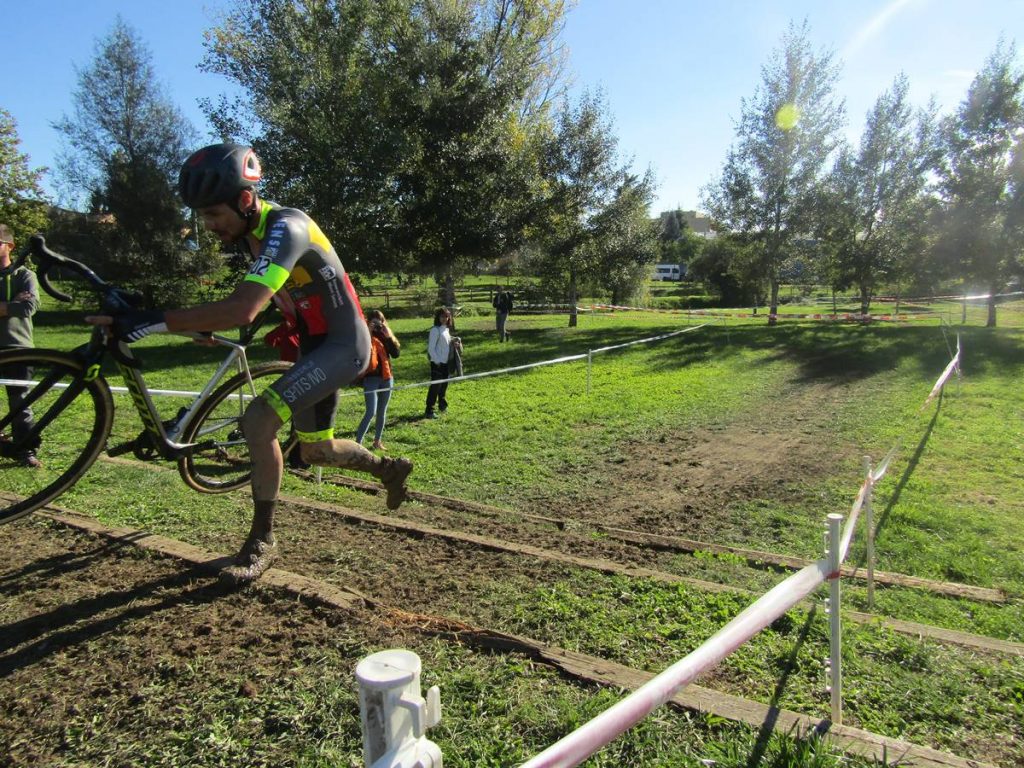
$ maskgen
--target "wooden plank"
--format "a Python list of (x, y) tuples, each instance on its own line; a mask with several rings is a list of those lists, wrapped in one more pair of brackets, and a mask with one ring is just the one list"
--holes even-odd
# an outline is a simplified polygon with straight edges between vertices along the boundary
[(456, 532), (406, 520), (353, 510), (303, 498), (281, 495), (280, 501), (293, 505), (321, 511), (348, 519), (370, 523), (420, 536), (430, 536), (474, 545), (484, 549), (513, 554), (522, 554), (536, 559), (550, 561), (577, 567), (639, 578), (646, 578), (675, 583), (684, 583), (706, 591), (748, 594), (746, 590), (718, 583), (699, 580), (637, 566), (627, 566), (609, 560), (581, 557), (560, 552), (469, 533)]
[[(323, 502), (317, 502), (295, 497), (281, 497), (287, 503), (314, 509), (355, 521), (370, 523), (419, 536), (433, 536), (503, 552), (523, 555), (613, 574), (650, 579), (667, 583), (685, 583), (698, 589), (720, 592), (726, 591), (756, 597), (755, 593), (749, 590), (688, 578), (651, 569), (627, 566), (611, 561), (584, 558), (531, 546), (511, 543), (496, 539), (443, 529), (392, 517), (360, 512)], [(884, 625), (896, 632), (979, 649), (1024, 656), (1024, 644), (883, 617), (878, 615), (844, 610), (843, 617), (855, 623)]]
[[(216, 574), (232, 563), (232, 557), (213, 554), (187, 543), (161, 536), (131, 529), (108, 527), (90, 518), (49, 506), (46, 511), (37, 513), (60, 524), (171, 557), (188, 563), (205, 573)], [(261, 584), (280, 588), (296, 596), (316, 603), (351, 609), (366, 607), (369, 603), (365, 596), (355, 591), (336, 587), (321, 581), (280, 569), (271, 568), (262, 577)]]
[[(827, 736), (833, 744), (847, 754), (880, 760), (886, 756), (890, 763), (919, 768), (997, 768), (986, 763), (848, 726), (835, 724), (828, 720), (782, 709), (694, 684), (690, 684), (674, 695), (669, 702), (675, 706), (696, 712), (707, 713), (767, 730), (804, 736), (814, 733)], [(494, 650), (521, 653), (554, 667), (573, 678), (634, 691), (654, 677), (653, 673), (626, 667), (617, 663), (541, 643), (527, 638), (484, 630), (455, 632), (460, 641)]]
[[(516, 516), (549, 524), (559, 529), (590, 527), (621, 541), (673, 551), (692, 553), (698, 551), (720, 554), (734, 555), (743, 559), (750, 565), (757, 567), (766, 565), (798, 570), (813, 562), (804, 558), (719, 544), (673, 536), (669, 536), (562, 518), (554, 518), (513, 511), (480, 503), (416, 491), (409, 491), (409, 498), (429, 504), (496, 517)], [(1002, 590), (958, 583), (935, 580), (886, 571), (874, 571), (875, 583), (926, 590), (935, 593), (987, 602), (1005, 603), (1008, 597)], [(328, 482), (375, 494), (382, 492), (379, 484), (345, 476), (333, 476)], [(866, 568), (844, 565), (841, 570), (845, 577), (866, 580)], [(312, 473), (299, 473), (305, 476), (312, 478)]]
[[(444, 618), (413, 614), (389, 607), (365, 595), (280, 569), (270, 569), (260, 581), (261, 586), (277, 588), (298, 598), (324, 606), (345, 609), (371, 607), (388, 614), (399, 624), (426, 634), (448, 637), (489, 649), (523, 654), (554, 667), (575, 679), (634, 690), (655, 676), (651, 673), (514, 635), (474, 627)], [(988, 764), (820, 719), (691, 684), (676, 694), (670, 701), (675, 706), (706, 713), (765, 729), (803, 736), (813, 732), (824, 734), (845, 753), (879, 759), (884, 755), (902, 765), (918, 768), (998, 768)], [(230, 562), (230, 557), (215, 555), (187, 543), (131, 529), (108, 527), (90, 518), (59, 510), (38, 513), (55, 522), (182, 560), (208, 572), (218, 571)]]

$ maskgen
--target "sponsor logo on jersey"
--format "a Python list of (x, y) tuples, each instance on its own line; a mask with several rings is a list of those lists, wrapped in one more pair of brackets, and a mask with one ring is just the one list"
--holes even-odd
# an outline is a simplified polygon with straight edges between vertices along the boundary
[(261, 277), (265, 276), (272, 260), (265, 255), (259, 255), (254, 261), (249, 271), (249, 274)]
[(328, 281), (335, 280), (337, 276), (337, 272), (331, 265), (325, 265), (320, 267), (318, 271), (320, 275), (323, 279)]
[(327, 381), (327, 374), (321, 367), (316, 367), (304, 373), (287, 388), (283, 391), (282, 396), (285, 400), (290, 405), (303, 395), (311, 391), (314, 387)]

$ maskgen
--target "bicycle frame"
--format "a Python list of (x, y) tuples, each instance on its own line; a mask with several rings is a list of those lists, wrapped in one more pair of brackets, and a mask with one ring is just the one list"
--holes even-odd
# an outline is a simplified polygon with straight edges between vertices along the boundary
[(155, 440), (165, 458), (172, 459), (193, 447), (197, 443), (180, 443), (177, 439), (185, 430), (200, 408), (222, 380), (227, 372), (234, 367), (248, 379), (252, 397), (256, 396), (246, 353), (247, 341), (236, 342), (216, 334), (182, 333), (177, 335), (210, 342), (229, 348), (229, 352), (202, 390), (185, 411), (177, 417), (169, 429), (164, 425), (139, 366), (128, 364), (137, 360), (123, 341), (118, 343), (119, 352), (126, 360), (116, 359), (120, 372), (137, 411), (146, 429)]
[[(146, 383), (138, 361), (127, 344), (117, 341), (117, 354), (112, 354), (145, 429), (153, 439), (161, 455), (172, 461), (198, 444), (177, 441), (202, 406), (231, 369), (246, 374), (253, 399), (257, 395), (251, 376), (246, 350), (258, 322), (237, 342), (217, 334), (186, 333), (174, 334), (227, 347), (229, 352), (202, 390), (185, 411), (177, 416), (169, 429), (165, 424), (152, 398), (152, 392)], [(77, 350), (87, 361), (86, 380), (100, 376), (99, 369), (110, 343), (103, 328), (95, 328), (91, 340)], [(33, 425), (30, 438), (37, 435), (48, 426), (50, 418), (45, 415)], [(0, 385), (17, 385), (34, 386), (39, 382), (0, 378)], [(42, 387), (25, 400), (25, 407), (31, 407), (46, 388)], [(73, 400), (79, 392), (74, 383), (67, 385), (66, 400)], [(54, 408), (51, 413), (58, 414), (61, 408)]]

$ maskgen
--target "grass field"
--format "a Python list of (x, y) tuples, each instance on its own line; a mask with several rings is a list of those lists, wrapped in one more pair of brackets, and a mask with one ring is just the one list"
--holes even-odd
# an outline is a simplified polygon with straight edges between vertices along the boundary
[[(980, 308), (959, 328), (959, 307), (931, 319), (867, 325), (715, 318), (655, 313), (583, 314), (578, 329), (567, 328), (565, 315), (512, 315), (512, 342), (499, 345), (488, 315), (461, 317), (457, 331), (465, 341), (468, 374), (578, 354), (707, 322), (693, 332), (594, 356), (590, 371), (583, 360), (453, 384), (445, 418), (423, 421), (424, 387), (395, 392), (384, 439), (390, 453), (414, 459), (413, 489), (497, 506), (505, 512), (493, 521), (409, 503), (395, 517), (619, 561), (753, 591), (747, 596), (567, 566), (552, 566), (417, 540), (296, 510), (283, 522), (284, 568), (363, 590), (401, 608), (522, 635), (652, 672), (688, 653), (783, 575), (724, 554), (623, 551), (601, 531), (610, 526), (812, 559), (821, 557), (823, 520), (829, 512), (847, 513), (861, 482), (863, 456), (878, 460), (895, 444), (900, 450), (875, 496), (879, 570), (998, 589), (1008, 598), (996, 604), (899, 587), (876, 589), (877, 615), (1024, 643), (1024, 464), (1024, 400), (1024, 306), (1001, 309), (999, 329), (984, 329)], [(281, 676), (261, 651), (266, 674), (257, 697), (233, 696), (245, 649), (216, 634), (188, 660), (193, 673), (156, 674), (136, 723), (80, 702), (82, 735), (58, 751), (65, 764), (130, 764), (203, 765), (357, 765), (360, 746), (350, 668), (363, 655), (398, 643), (423, 656), (425, 685), (440, 684), (446, 709), (441, 727), (431, 733), (451, 766), (515, 765), (614, 702), (621, 693), (573, 683), (529, 659), (484, 653), (458, 643), (424, 639), (354, 618), (351, 623), (320, 619), (281, 648)], [(869, 624), (849, 624), (844, 639), (846, 723), (1005, 767), (1024, 763), (1024, 659), (903, 635)], [(101, 461), (60, 503), (114, 525), (141, 528), (227, 553), (244, 532), (250, 503), (245, 493), (206, 497), (189, 491), (174, 474)], [(869, 760), (839, 756), (829, 745), (772, 735), (709, 716), (664, 710), (587, 763), (596, 766), (869, 766)], [(821, 717), (829, 714), (821, 663), (829, 650), (824, 612), (809, 605), (793, 610), (701, 681), (710, 687)], [(198, 389), (217, 353), (162, 336), (137, 344), (151, 387)], [(398, 386), (427, 380), (426, 318), (404, 317), (392, 323), (404, 349), (394, 366)], [(287, 477), (285, 493), (379, 513), (383, 503), (355, 491)], [(66, 349), (84, 336), (75, 314), (40, 316), (36, 344)], [(934, 404), (921, 409), (932, 384), (951, 357), (959, 333), (963, 372)], [(335, 432), (349, 438), (362, 413), (362, 394), (353, 388), (342, 399)], [(122, 395), (114, 432), (127, 438), (142, 428)], [(264, 592), (250, 610), (305, 622)], [(847, 608), (866, 610), (863, 582), (843, 584)], [(219, 609), (245, 611), (246, 595), (231, 595)], [(542, 528), (539, 516), (571, 521), (564, 531)], [(162, 659), (161, 638), (150, 635), (143, 647)], [(863, 536), (856, 537), (850, 561), (863, 563)], [(0, 609), (5, 624), (18, 614), (13, 600)], [(7, 674), (30, 686), (32, 667)], [(0, 747), (16, 743), (1, 725)], [(254, 359), (272, 359), (271, 350), (254, 349)]]

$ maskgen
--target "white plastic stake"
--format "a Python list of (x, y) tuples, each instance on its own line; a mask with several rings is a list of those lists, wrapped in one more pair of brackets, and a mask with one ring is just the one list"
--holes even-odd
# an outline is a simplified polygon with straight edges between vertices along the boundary
[(863, 506), (865, 514), (866, 538), (866, 555), (867, 603), (869, 612), (874, 609), (875, 530), (873, 516), (873, 487), (874, 483), (872, 462), (870, 456), (864, 456), (864, 462), (866, 481), (866, 491)]
[(442, 757), (439, 747), (425, 737), (426, 730), (440, 722), (441, 712), (439, 688), (435, 686), (429, 690), (425, 700), (420, 694), (420, 659), (415, 653), (402, 649), (393, 649), (376, 653), (361, 660), (355, 669), (359, 689), (365, 768), (442, 768)]
[(841, 636), (840, 613), (840, 571), (841, 531), (842, 515), (832, 512), (828, 517), (829, 538), (830, 542), (828, 550), (830, 573), (829, 579), (830, 585), (829, 613), (830, 627), (830, 673), (831, 721), (837, 725), (842, 723), (841, 687)]

